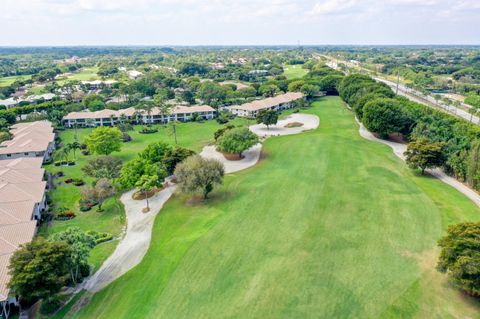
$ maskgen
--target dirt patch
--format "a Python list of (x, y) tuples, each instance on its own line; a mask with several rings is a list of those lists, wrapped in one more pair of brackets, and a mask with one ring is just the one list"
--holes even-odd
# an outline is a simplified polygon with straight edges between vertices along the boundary
[(286, 128), (290, 128), (301, 127), (305, 124), (298, 122), (293, 122), (289, 123), (284, 126)]
[(203, 204), (205, 200), (204, 200), (203, 196), (193, 196), (186, 201), (186, 205), (189, 206), (197, 206)]

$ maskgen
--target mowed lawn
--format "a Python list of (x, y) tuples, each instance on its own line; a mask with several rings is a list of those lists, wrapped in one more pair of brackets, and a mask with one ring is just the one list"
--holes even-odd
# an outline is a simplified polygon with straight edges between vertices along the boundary
[(0, 87), (3, 87), (8, 86), (14, 83), (15, 81), (20, 80), (26, 80), (31, 78), (31, 75), (18, 75), (16, 76), (0, 77)]
[(434, 270), (437, 254), (436, 243), (449, 224), (466, 220), (479, 220), (480, 209), (454, 189), (433, 178), (417, 176), (385, 146), (361, 138), (352, 113), (343, 106), (339, 98), (331, 97), (317, 102), (306, 112), (320, 115), (320, 128), (300, 135), (270, 138), (265, 142), (263, 159), (255, 168), (227, 176), (224, 186), (216, 190), (205, 204), (186, 205), (187, 197), (175, 195), (166, 205), (155, 221), (150, 249), (141, 264), (94, 296), (86, 307), (76, 314), (76, 318), (413, 318), (479, 318), (479, 307), (448, 284), (444, 277)]
[[(65, 221), (53, 221), (48, 227), (44, 224), (40, 231), (41, 235), (48, 236), (65, 230), (70, 227), (78, 227), (85, 231), (91, 230), (101, 232), (108, 232), (117, 237), (121, 234), (122, 228), (125, 224), (124, 208), (117, 196), (108, 199), (103, 205), (104, 212), (97, 212), (96, 207), (87, 212), (81, 212), (78, 207), (82, 188), (62, 182), (68, 177), (70, 172), (71, 177), (83, 179), (88, 185), (94, 180), (85, 175), (81, 169), (89, 160), (93, 159), (95, 155), (82, 155), (80, 150), (76, 150), (77, 161), (75, 166), (68, 167), (49, 165), (45, 167), (47, 171), (54, 172), (62, 171), (66, 176), (55, 180), (56, 188), (49, 192), (55, 208), (64, 207), (78, 214), (74, 219)], [(206, 121), (202, 123), (176, 123), (178, 145), (200, 152), (203, 146), (213, 141), (214, 132), (222, 126), (215, 121)], [(133, 131), (129, 132), (133, 140), (123, 144), (120, 152), (114, 152), (112, 156), (119, 157), (125, 162), (136, 157), (138, 153), (144, 150), (148, 144), (160, 141), (174, 145), (175, 141), (171, 127), (158, 126), (159, 132), (152, 134), (139, 134), (140, 126), (135, 126)], [(114, 250), (118, 241), (114, 241), (96, 246), (92, 252), (90, 260), (96, 270), (101, 264)], [(59, 134), (64, 145), (74, 141), (74, 129), (67, 129)], [(78, 139), (82, 144), (93, 129), (77, 129)], [(53, 156), (57, 160), (64, 159), (60, 148)], [(231, 124), (244, 125), (249, 122), (242, 119), (237, 119)], [(73, 160), (73, 151), (70, 155), (70, 160)]]
[(303, 69), (303, 65), (285, 65), (284, 68), (284, 75), (289, 79), (293, 79), (300, 78), (307, 74), (309, 72), (305, 69)]

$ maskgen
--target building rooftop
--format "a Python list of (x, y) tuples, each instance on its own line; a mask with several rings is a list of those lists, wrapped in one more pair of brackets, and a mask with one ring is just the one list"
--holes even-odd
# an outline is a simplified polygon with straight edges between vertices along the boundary
[(260, 100), (256, 100), (251, 102), (239, 105), (233, 105), (228, 108), (234, 109), (250, 111), (255, 111), (263, 109), (270, 108), (283, 103), (288, 103), (299, 99), (304, 97), (304, 93), (294, 92), (289, 92), (287, 93), (268, 98)]
[[(143, 114), (147, 111), (136, 109), (130, 106), (130, 108), (119, 110), (110, 110), (106, 109), (98, 111), (92, 112), (88, 111), (76, 112), (72, 112), (67, 115), (63, 118), (64, 120), (87, 119), (94, 119), (116, 117), (120, 117), (122, 114), (126, 116), (132, 116), (136, 113)], [(170, 114), (194, 113), (203, 112), (210, 112), (215, 111), (213, 108), (207, 105), (202, 105), (184, 106), (178, 105), (170, 108)], [(162, 110), (157, 107), (153, 107), (151, 114), (154, 115), (162, 115)]]
[(27, 221), (10, 225), (0, 225), (0, 301), (6, 300), (9, 294), (9, 290), (7, 286), (10, 279), (9, 270), (8, 266), (12, 255), (17, 250), (19, 246), (29, 242), (32, 240), (36, 232), (36, 221)]

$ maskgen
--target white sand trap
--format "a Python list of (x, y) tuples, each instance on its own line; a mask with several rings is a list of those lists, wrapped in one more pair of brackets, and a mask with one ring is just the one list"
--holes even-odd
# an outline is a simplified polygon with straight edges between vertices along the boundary
[[(304, 131), (315, 129), (319, 126), (319, 117), (315, 115), (309, 114), (298, 113), (294, 113), (286, 118), (281, 120), (275, 125), (271, 126), (268, 128), (263, 124), (258, 124), (250, 126), (250, 130), (256, 134), (261, 137), (273, 136), (286, 135), (296, 134), (300, 133)], [(288, 128), (284, 126), (290, 123), (294, 123), (296, 122), (304, 124), (299, 127), (294, 127)]]
[(121, 196), (121, 200), (125, 207), (126, 216), (128, 225), (125, 237), (120, 242), (111, 256), (104, 262), (100, 268), (85, 284), (85, 289), (92, 292), (97, 292), (134, 267), (142, 260), (148, 249), (151, 238), (152, 229), (155, 218), (165, 203), (174, 192), (175, 186), (169, 186), (149, 199), (150, 212), (144, 214), (142, 210), (146, 205), (146, 200), (132, 200), (132, 194), (138, 190), (132, 190), (125, 193)]
[[(460, 182), (454, 178), (449, 176), (439, 169), (427, 169), (426, 172), (431, 175), (437, 178), (443, 182), (451, 186), (466, 196), (471, 200), (478, 206), (480, 206), (480, 195), (476, 192), (464, 184)], [(363, 124), (357, 120), (357, 122), (359, 125), (359, 132), (362, 137), (369, 140), (381, 143), (387, 145), (392, 148), (393, 151), (396, 156), (405, 161), (405, 156), (404, 154), (407, 149), (407, 145), (391, 141), (383, 140), (376, 137), (369, 131), (365, 128)]]
[(231, 173), (246, 169), (255, 165), (259, 161), (262, 145), (259, 143), (247, 150), (242, 153), (244, 157), (243, 159), (236, 161), (227, 160), (222, 154), (216, 150), (215, 146), (205, 146), (200, 154), (204, 158), (211, 159), (215, 159), (219, 161), (224, 165), (225, 169), (225, 173)]

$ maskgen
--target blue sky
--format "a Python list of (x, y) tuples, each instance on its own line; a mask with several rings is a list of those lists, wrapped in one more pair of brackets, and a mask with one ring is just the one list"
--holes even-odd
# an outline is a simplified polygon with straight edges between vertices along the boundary
[(0, 46), (37, 45), (178, 45), (295, 44), (299, 41), (303, 44), (480, 44), (480, 0), (259, 0), (47, 0), (0, 0), (0, 19), (2, 27)]

